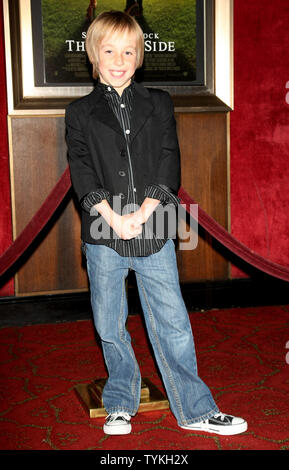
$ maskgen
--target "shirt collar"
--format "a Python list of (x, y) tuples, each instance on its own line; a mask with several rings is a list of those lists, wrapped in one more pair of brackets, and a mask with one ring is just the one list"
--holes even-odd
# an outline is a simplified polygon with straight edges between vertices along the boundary
[[(111, 86), (103, 83), (98, 80), (97, 85), (102, 92), (106, 94), (116, 94), (119, 98), (119, 96), (116, 90)], [(134, 79), (132, 79), (131, 84), (127, 87), (124, 89), (123, 94), (125, 94), (129, 92), (130, 90), (133, 91), (134, 89)]]

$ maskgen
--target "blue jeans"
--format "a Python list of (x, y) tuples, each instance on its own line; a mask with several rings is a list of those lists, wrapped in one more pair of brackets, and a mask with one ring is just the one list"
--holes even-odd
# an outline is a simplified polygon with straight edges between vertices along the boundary
[(132, 416), (136, 414), (140, 400), (141, 379), (140, 372), (131, 343), (131, 339), (126, 327), (128, 311), (125, 282), (129, 269), (134, 270), (148, 334), (163, 381), (171, 409), (179, 425), (191, 424), (207, 418), (219, 411), (208, 388), (198, 375), (194, 342), (189, 318), (180, 289), (174, 242), (169, 239), (160, 251), (147, 257), (122, 257), (114, 250), (103, 245), (86, 244), (87, 269), (90, 282), (91, 300), (95, 326), (101, 341), (104, 357), (108, 372), (108, 378), (103, 391), (103, 403), (107, 412), (126, 411)]

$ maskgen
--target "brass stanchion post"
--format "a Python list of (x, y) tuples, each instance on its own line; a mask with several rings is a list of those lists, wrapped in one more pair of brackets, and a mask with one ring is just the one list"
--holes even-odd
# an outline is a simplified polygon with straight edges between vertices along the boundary
[[(91, 419), (108, 415), (103, 406), (102, 397), (102, 391), (106, 381), (106, 379), (99, 379), (89, 384), (80, 384), (75, 387), (75, 390), (77, 394), (88, 413)], [(161, 410), (169, 408), (169, 403), (167, 399), (161, 391), (148, 379), (142, 379), (141, 392), (141, 398), (138, 412), (143, 412)]]

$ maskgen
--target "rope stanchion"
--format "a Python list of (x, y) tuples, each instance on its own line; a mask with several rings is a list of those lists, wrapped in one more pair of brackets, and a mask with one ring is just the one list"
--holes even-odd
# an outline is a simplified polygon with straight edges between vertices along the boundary
[[(61, 203), (71, 187), (69, 167), (67, 167), (61, 177), (40, 208), (22, 232), (12, 244), (0, 257), (0, 277), (13, 266), (19, 258), (26, 250), (49, 221)], [(255, 253), (246, 246), (237, 240), (212, 218), (198, 205), (198, 222), (207, 232), (224, 246), (239, 257), (251, 265), (272, 276), (285, 281), (289, 281), (289, 268), (272, 262)], [(182, 204), (186, 206), (186, 211), (194, 218), (196, 218), (191, 206), (197, 204), (181, 186), (178, 195)]]
[[(289, 282), (289, 268), (270, 261), (262, 257), (251, 250), (246, 246), (237, 240), (212, 218), (198, 205), (198, 222), (204, 229), (224, 246), (239, 257), (251, 265), (272, 276)], [(191, 198), (185, 190), (181, 187), (178, 194), (181, 200), (181, 203), (185, 205), (188, 213), (195, 218), (194, 211), (190, 210), (190, 206), (197, 203)]]
[(8, 249), (0, 256), (0, 276), (2, 276), (7, 270), (13, 266), (13, 265), (28, 248), (36, 237), (49, 221), (61, 203), (71, 187), (71, 184), (69, 168), (67, 167), (59, 180), (44, 202), (28, 224)]

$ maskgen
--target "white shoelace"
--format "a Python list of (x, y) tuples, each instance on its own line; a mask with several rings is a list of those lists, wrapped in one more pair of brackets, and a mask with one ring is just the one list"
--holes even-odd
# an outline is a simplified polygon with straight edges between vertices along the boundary
[(221, 412), (218, 413), (213, 416), (215, 418), (219, 418), (220, 416), (221, 421), (224, 421), (227, 415)]
[(129, 414), (125, 412), (115, 412), (117, 413), (112, 413), (108, 415), (107, 420), (114, 422), (117, 418), (121, 417), (125, 419), (126, 421), (130, 421), (130, 417), (131, 418)]

